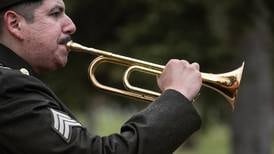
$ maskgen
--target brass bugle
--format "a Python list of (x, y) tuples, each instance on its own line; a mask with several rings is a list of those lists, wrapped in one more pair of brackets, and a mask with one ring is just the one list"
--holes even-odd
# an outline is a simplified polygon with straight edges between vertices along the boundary
[[(96, 49), (94, 48), (86, 47), (77, 43), (71, 41), (66, 44), (68, 51), (82, 52), (99, 56), (91, 62), (88, 70), (90, 78), (93, 84), (98, 88), (118, 94), (127, 96), (147, 101), (153, 101), (162, 94), (161, 93), (150, 90), (134, 86), (130, 84), (129, 79), (131, 73), (135, 71), (140, 71), (138, 72), (146, 73), (152, 75), (160, 75), (162, 72), (165, 66), (136, 59), (124, 56), (101, 50)], [(224, 96), (232, 108), (233, 110), (235, 106), (235, 99), (236, 99), (241, 80), (242, 74), (244, 67), (244, 61), (240, 67), (230, 72), (219, 74), (205, 73), (201, 73), (203, 86), (208, 87), (214, 90)], [(104, 85), (98, 82), (95, 76), (95, 71), (98, 66), (103, 63), (111, 63), (128, 67), (124, 74), (123, 83), (126, 89), (121, 89)]]

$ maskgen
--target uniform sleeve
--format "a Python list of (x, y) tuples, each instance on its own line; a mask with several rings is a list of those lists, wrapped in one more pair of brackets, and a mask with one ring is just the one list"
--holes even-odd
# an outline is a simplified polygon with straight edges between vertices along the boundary
[(34, 78), (12, 72), (13, 73), (0, 73), (0, 107), (0, 144), (7, 153), (15, 154), (20, 153), (59, 154), (157, 154), (170, 154), (195, 131), (200, 127), (201, 122), (199, 116), (193, 107), (184, 96), (177, 92), (172, 90), (166, 91), (159, 99), (152, 103), (145, 109), (141, 111), (128, 120), (121, 128), (120, 134), (112, 134), (104, 137), (89, 134), (86, 128), (79, 123), (71, 114), (66, 111), (50, 91), (41, 83)]

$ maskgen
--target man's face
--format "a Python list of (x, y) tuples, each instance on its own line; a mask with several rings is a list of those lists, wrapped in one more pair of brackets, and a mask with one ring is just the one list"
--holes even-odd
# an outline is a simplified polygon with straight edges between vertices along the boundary
[(42, 5), (37, 8), (34, 12), (34, 21), (30, 23), (24, 21), (24, 37), (23, 41), (25, 53), (27, 53), (27, 60), (32, 66), (34, 70), (39, 73), (54, 70), (60, 67), (64, 67), (67, 62), (68, 51), (67, 50), (65, 44), (69, 38), (69, 36), (75, 32), (76, 28), (74, 24), (71, 20), (65, 13), (65, 6), (63, 0), (44, 0)]

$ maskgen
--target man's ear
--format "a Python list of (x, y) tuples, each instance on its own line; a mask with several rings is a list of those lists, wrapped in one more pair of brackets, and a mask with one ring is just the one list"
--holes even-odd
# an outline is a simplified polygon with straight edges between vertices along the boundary
[(4, 17), (4, 24), (8, 32), (15, 37), (19, 39), (23, 39), (22, 29), (21, 28), (23, 20), (23, 17), (19, 14), (14, 11), (10, 10), (9, 10), (5, 12)]

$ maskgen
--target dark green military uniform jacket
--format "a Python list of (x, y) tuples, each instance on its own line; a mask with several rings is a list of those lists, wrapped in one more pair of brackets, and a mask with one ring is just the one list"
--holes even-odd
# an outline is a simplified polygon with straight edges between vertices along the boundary
[(151, 103), (148, 107), (131, 117), (121, 128), (120, 134), (114, 134), (102, 137), (89, 133), (85, 127), (81, 125), (69, 110), (55, 95), (46, 85), (34, 76), (30, 66), (6, 47), (0, 45), (0, 147), (0, 154), (170, 154), (176, 150), (193, 132), (200, 128), (201, 121), (199, 116), (190, 102), (182, 95), (176, 91), (172, 90), (168, 90), (161, 95), (155, 102)]

